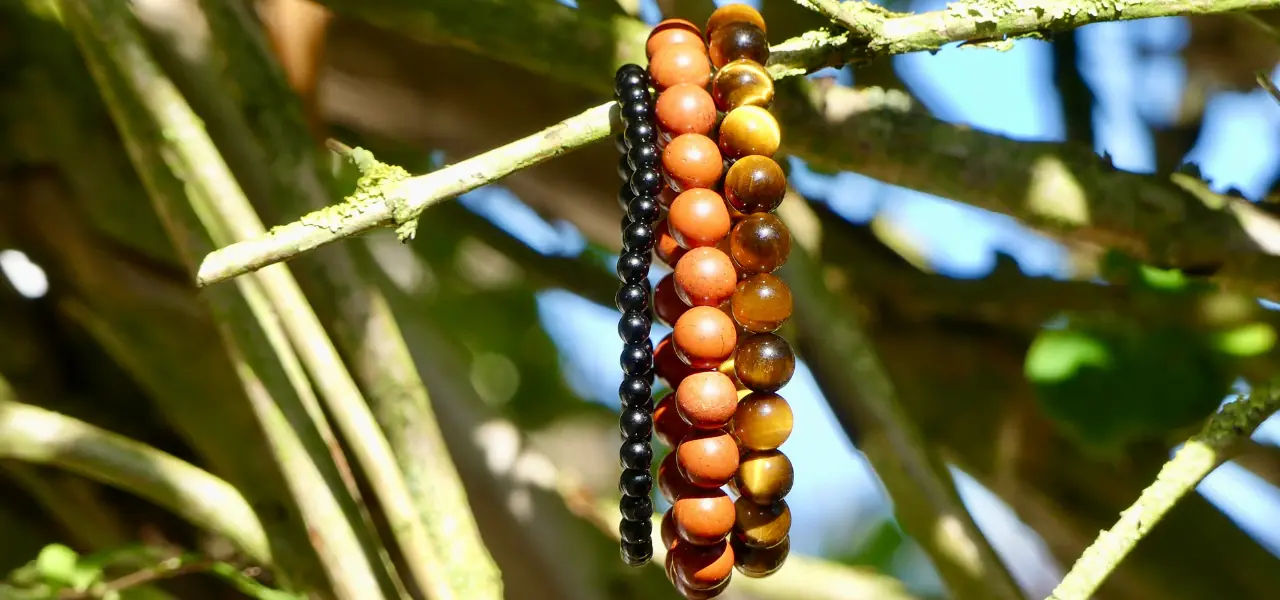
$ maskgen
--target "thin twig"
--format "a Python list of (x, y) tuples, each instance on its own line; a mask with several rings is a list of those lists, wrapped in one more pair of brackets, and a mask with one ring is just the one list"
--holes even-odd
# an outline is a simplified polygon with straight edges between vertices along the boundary
[(1279, 104), (1280, 102), (1280, 90), (1270, 78), (1269, 74), (1259, 71), (1256, 76), (1257, 80), (1262, 88), (1268, 92)]
[(1226, 460), (1238, 442), (1248, 438), (1257, 427), (1280, 408), (1280, 389), (1260, 385), (1248, 398), (1239, 398), (1211, 417), (1201, 431), (1187, 441), (1163, 467), (1152, 484), (1144, 490), (1134, 504), (1121, 513), (1120, 519), (1110, 530), (1102, 532), (1093, 544), (1086, 549), (1047, 600), (1087, 600), (1136, 545), (1182, 497), (1193, 491), (1200, 481)]

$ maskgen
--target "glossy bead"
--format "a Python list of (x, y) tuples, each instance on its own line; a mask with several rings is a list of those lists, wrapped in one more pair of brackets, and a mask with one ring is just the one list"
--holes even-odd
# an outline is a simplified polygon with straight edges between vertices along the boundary
[(683, 191), (694, 188), (714, 188), (723, 173), (723, 163), (718, 147), (709, 137), (697, 134), (683, 134), (672, 139), (663, 150), (662, 165), (666, 173), (668, 186), (677, 191)]
[(630, 219), (630, 215), (628, 215), (629, 225), (625, 227), (622, 234), (623, 250), (626, 252), (642, 252), (646, 253), (653, 249), (655, 242), (655, 234), (653, 228), (650, 224), (635, 221)]
[(677, 45), (690, 45), (697, 48), (703, 48), (703, 40), (701, 32), (696, 25), (686, 20), (673, 18), (662, 21), (651, 30), (646, 45), (646, 57), (652, 59), (653, 55), (665, 47)]
[(615, 305), (619, 310), (624, 312), (631, 311), (638, 311), (642, 312), (647, 310), (649, 306), (649, 295), (643, 285), (636, 283), (621, 286), (615, 296)]
[(658, 260), (670, 267), (674, 268), (678, 261), (687, 251), (678, 243), (670, 232), (669, 223), (666, 217), (662, 217), (654, 226), (656, 237), (654, 249), (654, 254)]
[(652, 559), (653, 553), (652, 543), (649, 540), (637, 543), (622, 542), (621, 547), (621, 553), (624, 563), (635, 568), (646, 564)]
[(767, 64), (770, 49), (764, 31), (754, 24), (746, 21), (738, 21), (721, 26), (710, 38), (708, 53), (714, 67), (718, 69), (735, 60), (748, 59), (762, 65)]
[(658, 194), (662, 187), (663, 179), (661, 172), (656, 168), (642, 168), (634, 171), (629, 180), (632, 189), (636, 196), (650, 196)]
[(620, 114), (626, 123), (632, 123), (636, 122), (647, 121), (653, 118), (655, 108), (653, 102), (647, 99), (635, 100), (623, 103), (620, 108)]
[(641, 143), (633, 146), (628, 149), (626, 153), (626, 161), (629, 167), (633, 170), (643, 168), (656, 168), (660, 161), (661, 155), (660, 151), (655, 143)]
[(619, 387), (619, 398), (623, 408), (644, 408), (648, 409), (652, 402), (652, 387), (643, 376), (626, 376)]
[(626, 208), (627, 214), (633, 222), (643, 223), (652, 226), (661, 215), (661, 209), (654, 196), (639, 196), (630, 200)]
[(617, 273), (620, 279), (625, 283), (637, 283), (646, 278), (649, 270), (650, 260), (647, 254), (628, 252), (621, 255), (618, 260), (617, 265)]
[(624, 496), (649, 496), (651, 492), (653, 483), (652, 477), (647, 469), (624, 469), (619, 480), (619, 492)]
[(621, 95), (625, 90), (646, 86), (649, 82), (649, 76), (645, 68), (635, 64), (625, 64), (616, 71), (615, 78), (615, 95)]
[[(711, 600), (718, 597), (727, 590), (732, 577), (726, 579), (719, 584), (710, 588), (704, 589), (694, 589), (684, 582), (677, 579), (673, 580), (673, 584), (676, 591), (686, 600)], [(669, 575), (669, 579), (674, 576)]]
[[(735, 389), (741, 392), (746, 389), (737, 379), (736, 373), (734, 367), (734, 359), (731, 357), (720, 364), (716, 370), (730, 378), (730, 380), (734, 382)], [(740, 393), (738, 395), (739, 400), (746, 394)]]
[(677, 463), (686, 480), (697, 486), (707, 488), (719, 488), (734, 478), (739, 466), (739, 453), (736, 443), (730, 434), (722, 430), (691, 430), (676, 446)]
[(620, 364), (626, 376), (648, 376), (653, 366), (653, 357), (650, 350), (647, 349), (645, 345), (631, 344), (625, 344), (620, 357)]
[(689, 133), (708, 135), (714, 129), (718, 116), (714, 101), (704, 87), (687, 84), (680, 84), (668, 88), (659, 95), (654, 106), (654, 112), (660, 132), (674, 136)]
[(651, 82), (654, 88), (661, 92), (675, 85), (688, 84), (698, 87), (706, 87), (711, 78), (712, 67), (704, 47), (686, 44), (677, 44), (665, 47), (657, 51), (649, 61), (649, 71)]
[(738, 377), (747, 388), (757, 392), (775, 392), (787, 384), (795, 373), (795, 356), (790, 346), (783, 338), (772, 333), (758, 333), (747, 337), (739, 346), (734, 356), (735, 362), (735, 371)]
[(735, 522), (733, 536), (747, 546), (765, 548), (776, 546), (787, 539), (792, 521), (791, 513), (785, 500), (765, 505), (753, 502), (744, 496), (739, 498), (734, 504), (735, 510)]
[(684, 378), (698, 370), (685, 363), (676, 352), (672, 338), (674, 334), (670, 334), (658, 344), (654, 354), (655, 375), (663, 380), (667, 385), (673, 389), (677, 388)]
[(791, 408), (784, 398), (773, 393), (752, 392), (741, 399), (738, 403), (730, 430), (741, 446), (750, 450), (770, 450), (779, 448), (791, 435), (794, 425), (794, 416)]
[(676, 353), (685, 364), (697, 368), (713, 368), (733, 355), (737, 339), (737, 334), (732, 320), (720, 310), (711, 306), (698, 306), (686, 311), (677, 321), (673, 328), (672, 339)]
[(703, 490), (683, 496), (674, 502), (672, 510), (679, 538), (685, 542), (698, 545), (708, 545), (723, 541), (734, 527), (736, 511), (733, 500), (721, 489)]
[(653, 297), (654, 313), (659, 322), (670, 327), (690, 308), (677, 294), (675, 289), (674, 272), (665, 276), (654, 288)]
[(628, 440), (623, 443), (620, 448), (620, 461), (623, 468), (638, 469), (648, 468), (651, 464), (653, 455), (651, 446), (648, 440)]
[(630, 146), (646, 143), (655, 143), (657, 139), (657, 130), (654, 124), (646, 121), (637, 123), (628, 123), (624, 130), (624, 135)]
[(729, 204), (740, 211), (748, 214), (773, 212), (781, 203), (786, 191), (786, 177), (781, 167), (769, 157), (751, 155), (741, 158), (727, 171), (724, 183), (725, 197)]
[[(646, 85), (628, 88), (615, 95), (617, 101), (621, 106), (631, 102), (648, 102), (652, 100), (651, 95), (646, 83)], [(619, 152), (626, 152), (625, 148)]]
[(791, 292), (785, 283), (773, 274), (763, 273), (753, 275), (739, 282), (731, 300), (732, 316), (737, 324), (748, 331), (758, 333), (775, 331), (790, 318), (793, 308), (793, 301)]
[(707, 371), (693, 374), (685, 378), (675, 392), (677, 410), (681, 417), (694, 428), (703, 429), (717, 429), (725, 427), (734, 416), (737, 405), (737, 391), (731, 379), (718, 371)]
[(729, 213), (723, 198), (717, 193), (709, 189), (695, 188), (680, 193), (672, 203), (667, 217), (671, 235), (683, 248), (714, 247), (728, 235), (731, 225)]
[(661, 442), (671, 448), (675, 448), (679, 441), (687, 435), (691, 428), (679, 415), (676, 407), (674, 394), (667, 394), (655, 406), (652, 418), (655, 437)]
[(709, 247), (701, 247), (690, 250), (677, 262), (674, 273), (676, 291), (682, 301), (692, 306), (719, 306), (732, 297), (737, 285), (737, 272), (730, 258), (718, 249)]
[(778, 151), (781, 141), (780, 127), (772, 114), (764, 108), (749, 105), (736, 108), (726, 114), (720, 125), (718, 133), (718, 144), (723, 156), (727, 159), (737, 159), (750, 155), (757, 155), (771, 157)]
[(619, 531), (622, 542), (638, 543), (651, 542), (652, 530), (652, 522), (647, 519), (634, 520), (622, 519), (619, 524)]
[(653, 513), (652, 499), (648, 496), (623, 496), (620, 501), (620, 511), (624, 519), (636, 521), (643, 520), (651, 520)]
[(648, 440), (652, 433), (652, 418), (648, 410), (640, 408), (630, 408), (623, 411), (620, 416), (619, 423), (620, 432), (625, 440)]
[(754, 8), (746, 4), (734, 3), (722, 6), (715, 10), (709, 18), (703, 30), (707, 39), (712, 39), (720, 28), (731, 23), (740, 22), (745, 22), (753, 24), (763, 32), (768, 32), (763, 16)]
[(664, 548), (669, 551), (679, 539), (671, 509), (669, 508), (664, 514), (660, 524), (660, 538)]
[(711, 94), (718, 110), (726, 113), (741, 106), (751, 105), (768, 108), (773, 101), (775, 90), (772, 78), (766, 69), (755, 61), (741, 59), (726, 64), (717, 72), (711, 84)]
[(788, 535), (783, 541), (769, 548), (752, 547), (735, 538), (731, 542), (735, 555), (735, 566), (738, 572), (744, 576), (754, 578), (762, 578), (771, 575), (781, 569), (789, 555), (790, 545), (790, 540)]
[(734, 560), (732, 548), (726, 539), (711, 545), (699, 545), (679, 543), (671, 550), (674, 576), (677, 580), (696, 590), (712, 588), (723, 583), (732, 573)]
[(704, 490), (688, 481), (678, 467), (676, 454), (673, 450), (661, 461), (657, 470), (657, 484), (659, 491), (667, 501), (673, 503), (686, 496), (698, 493)]
[(749, 215), (736, 225), (730, 235), (730, 255), (738, 267), (749, 273), (766, 273), (775, 271), (785, 263), (789, 256), (791, 245), (791, 239), (788, 228), (776, 215), (765, 213)]
[(794, 483), (794, 473), (792, 464), (783, 452), (776, 450), (750, 452), (741, 457), (741, 463), (733, 479), (736, 488), (741, 496), (757, 504), (773, 504), (783, 499), (791, 490)]

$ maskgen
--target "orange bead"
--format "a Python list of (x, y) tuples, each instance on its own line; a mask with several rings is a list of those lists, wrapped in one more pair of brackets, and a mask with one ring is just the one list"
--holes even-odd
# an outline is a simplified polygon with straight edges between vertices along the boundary
[(709, 135), (717, 123), (718, 114), (711, 96), (704, 88), (688, 84), (680, 84), (668, 88), (657, 96), (654, 109), (660, 130), (673, 136), (689, 133)]
[(731, 226), (731, 221), (727, 206), (720, 194), (706, 188), (694, 188), (681, 193), (671, 205), (667, 218), (670, 233), (681, 246), (687, 248), (714, 247), (727, 237)]
[(727, 113), (741, 106), (751, 105), (768, 108), (774, 100), (775, 88), (771, 75), (763, 66), (749, 59), (739, 59), (726, 64), (716, 73), (711, 85), (711, 94), (719, 110)]
[(665, 444), (673, 449), (692, 429), (679, 415), (675, 402), (675, 394), (666, 394), (655, 406), (653, 416), (653, 426), (655, 435), (659, 441)]
[(676, 85), (687, 84), (705, 88), (711, 79), (712, 67), (704, 47), (687, 44), (675, 44), (660, 49), (651, 57), (648, 68), (653, 86), (659, 92)]
[(733, 480), (739, 466), (739, 451), (736, 443), (732, 436), (723, 430), (692, 430), (676, 446), (677, 463), (686, 480), (694, 485), (705, 488), (718, 488)]
[(679, 539), (675, 524), (674, 518), (672, 514), (673, 510), (669, 508), (665, 513), (661, 521), (660, 530), (660, 538), (664, 547), (669, 551), (677, 541)]
[(690, 306), (719, 306), (732, 297), (738, 282), (737, 271), (728, 255), (716, 248), (702, 247), (690, 250), (677, 262), (674, 274), (677, 294)]
[(730, 317), (714, 306), (698, 306), (690, 309), (677, 320), (671, 336), (676, 355), (686, 364), (696, 368), (714, 368), (732, 356), (737, 342), (736, 328)]
[(703, 429), (718, 429), (726, 426), (734, 416), (737, 403), (737, 390), (729, 377), (717, 371), (707, 371), (693, 374), (685, 378), (675, 392), (677, 409), (681, 417), (694, 428)]
[(681, 45), (691, 45), (700, 49), (704, 47), (701, 31), (692, 23), (683, 19), (668, 19), (661, 22), (652, 29), (646, 44), (646, 58), (650, 59), (660, 50), (668, 46)]
[(655, 375), (673, 389), (677, 388), (683, 379), (697, 370), (685, 363), (683, 359), (677, 354), (673, 340), (674, 334), (668, 334), (655, 348), (654, 355)]
[(657, 483), (659, 491), (667, 501), (673, 503), (686, 496), (698, 493), (704, 489), (694, 485), (688, 481), (678, 467), (676, 454), (673, 450), (661, 461), (657, 470)]
[(680, 543), (672, 549), (672, 570), (676, 580), (695, 590), (706, 590), (722, 584), (731, 576), (734, 562), (733, 551), (727, 539), (715, 544), (704, 546)]
[(730, 23), (739, 22), (747, 22), (759, 28), (762, 33), (767, 33), (766, 23), (762, 15), (754, 8), (745, 4), (734, 3), (721, 6), (711, 14), (704, 29), (706, 39), (711, 39), (719, 28)]
[(690, 307), (680, 299), (675, 289), (674, 273), (669, 273), (654, 287), (652, 303), (655, 315), (660, 323), (671, 327), (683, 313), (687, 311)]
[(714, 188), (724, 171), (723, 161), (716, 143), (706, 136), (698, 134), (683, 134), (672, 139), (662, 151), (662, 165), (666, 173), (668, 186), (677, 191), (683, 191), (694, 188)]
[(656, 236), (654, 248), (655, 257), (660, 261), (670, 267), (674, 267), (682, 256), (687, 252), (670, 233), (669, 224), (665, 216), (655, 223), (654, 228)]
[(736, 516), (736, 511), (733, 500), (721, 489), (704, 490), (684, 496), (674, 502), (672, 510), (678, 536), (682, 541), (697, 545), (709, 545), (723, 541), (734, 527)]

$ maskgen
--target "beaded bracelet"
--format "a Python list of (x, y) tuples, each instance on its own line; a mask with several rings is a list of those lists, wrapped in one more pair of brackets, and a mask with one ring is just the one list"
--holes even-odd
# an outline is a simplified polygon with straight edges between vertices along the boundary
[[(773, 273), (789, 258), (791, 234), (773, 213), (785, 196), (786, 174), (772, 158), (781, 144), (778, 123), (767, 110), (773, 99), (773, 82), (765, 67), (769, 51), (763, 17), (748, 5), (732, 4), (714, 11), (703, 32), (687, 20), (667, 19), (652, 30), (646, 46), (649, 79), (658, 94), (652, 110), (662, 189), (655, 191), (657, 202), (666, 210), (649, 231), (654, 256), (675, 270), (654, 286), (649, 306), (657, 320), (674, 328), (653, 350), (653, 372), (674, 390), (658, 402), (648, 421), (660, 441), (673, 449), (657, 467), (658, 490), (673, 504), (662, 519), (661, 539), (668, 552), (665, 570), (675, 587), (687, 598), (714, 598), (726, 589), (733, 569), (748, 577), (764, 577), (780, 569), (789, 553), (790, 511), (784, 499), (793, 484), (792, 464), (778, 449), (792, 433), (793, 415), (787, 402), (776, 394), (794, 374), (795, 358), (789, 343), (774, 333), (792, 315), (791, 290)], [(624, 380), (624, 408), (632, 390)]]

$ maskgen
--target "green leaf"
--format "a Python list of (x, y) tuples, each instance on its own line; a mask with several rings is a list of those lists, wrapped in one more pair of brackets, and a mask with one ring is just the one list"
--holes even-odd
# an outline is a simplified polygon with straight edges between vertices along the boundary
[(61, 544), (51, 544), (43, 547), (36, 560), (36, 569), (41, 578), (48, 582), (66, 585), (72, 585), (76, 577), (78, 555), (73, 549)]
[(1266, 353), (1274, 348), (1277, 337), (1276, 331), (1270, 324), (1258, 322), (1243, 325), (1221, 333), (1216, 337), (1215, 342), (1217, 349), (1225, 354), (1238, 357), (1255, 357)]
[(1034, 341), (1027, 354), (1025, 365), (1025, 374), (1031, 382), (1048, 383), (1064, 381), (1074, 376), (1083, 369), (1090, 366), (1105, 369), (1109, 367), (1112, 361), (1110, 351), (1102, 342), (1082, 332), (1062, 330), (1055, 330), (1044, 333)]

